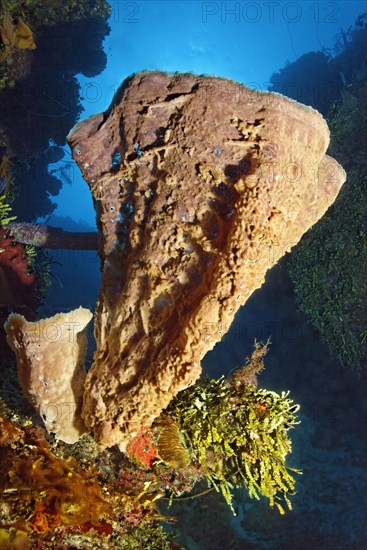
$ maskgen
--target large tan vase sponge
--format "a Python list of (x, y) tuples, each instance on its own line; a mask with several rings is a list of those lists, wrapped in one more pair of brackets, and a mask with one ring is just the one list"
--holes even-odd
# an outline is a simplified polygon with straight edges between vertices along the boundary
[(233, 81), (212, 77), (156, 72), (141, 72), (127, 79), (119, 89), (109, 109), (78, 124), (68, 137), (72, 152), (93, 194), (100, 236), (100, 255), (102, 263), (102, 283), (95, 317), (96, 355), (86, 381), (83, 414), (86, 423), (100, 443), (109, 446), (118, 443), (123, 448), (142, 426), (148, 427), (179, 391), (194, 383), (201, 373), (200, 361), (228, 329), (238, 309), (263, 282), (267, 270), (279, 260), (325, 212), (335, 199), (345, 178), (344, 170), (325, 153), (329, 143), (329, 129), (319, 112), (280, 95), (250, 90)]

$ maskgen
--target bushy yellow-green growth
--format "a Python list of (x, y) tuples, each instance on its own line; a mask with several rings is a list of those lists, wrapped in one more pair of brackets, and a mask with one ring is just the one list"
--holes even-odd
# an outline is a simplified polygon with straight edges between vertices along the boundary
[(286, 466), (286, 458), (291, 449), (291, 442), (288, 436), (288, 430), (297, 423), (296, 414), (300, 407), (288, 397), (288, 392), (277, 393), (264, 389), (257, 389), (252, 383), (236, 387), (223, 377), (217, 380), (207, 380), (180, 393), (168, 409), (168, 414), (175, 419), (190, 445), (194, 460), (199, 464), (205, 476), (224, 497), (232, 509), (233, 487), (245, 487), (251, 497), (259, 499), (261, 494), (268, 498), (270, 506), (275, 506), (284, 514), (284, 503), (290, 510), (291, 504), (288, 496), (294, 492), (295, 482), (291, 472), (301, 473)]
[(12, 216), (10, 215), (12, 210), (10, 205), (7, 203), (5, 195), (1, 195), (0, 198), (0, 226), (2, 227), (6, 226), (9, 222), (16, 220), (16, 216)]
[(32, 245), (25, 245), (25, 252), (28, 260), (28, 264), (31, 269), (35, 272), (37, 280), (37, 289), (41, 296), (44, 298), (52, 286), (51, 279), (51, 272), (49, 267), (52, 262), (52, 260), (47, 250), (40, 248), (36, 248)]

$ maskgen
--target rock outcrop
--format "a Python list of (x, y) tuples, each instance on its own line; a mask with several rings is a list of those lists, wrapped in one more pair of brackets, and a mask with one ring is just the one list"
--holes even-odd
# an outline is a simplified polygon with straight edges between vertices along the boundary
[(86, 423), (100, 443), (107, 446), (119, 443), (122, 449), (142, 426), (148, 427), (179, 391), (194, 383), (201, 373), (200, 361), (228, 329), (238, 309), (263, 282), (266, 271), (280, 259), (324, 213), (336, 197), (345, 178), (344, 170), (325, 154), (329, 141), (329, 129), (319, 112), (277, 94), (257, 92), (225, 79), (187, 74), (167, 74), (160, 72), (143, 72), (128, 78), (119, 89), (109, 109), (78, 124), (68, 137), (72, 152), (94, 197), (100, 236), (99, 250), (102, 264), (102, 283), (95, 318), (96, 354), (85, 384), (83, 415)]

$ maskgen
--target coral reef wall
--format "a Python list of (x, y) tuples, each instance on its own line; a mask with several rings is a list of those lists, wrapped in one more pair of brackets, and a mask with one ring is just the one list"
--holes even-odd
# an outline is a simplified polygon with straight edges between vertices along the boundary
[[(109, 33), (108, 18), (112, 10), (105, 0), (55, 1), (46, 3), (39, 0), (24, 0), (20, 2), (11, 0), (0, 3), (0, 146), (5, 146), (7, 154), (12, 162), (12, 175), (16, 190), (12, 208), (22, 221), (33, 221), (40, 216), (45, 216), (53, 212), (56, 204), (50, 199), (59, 193), (69, 165), (67, 157), (60, 166), (65, 169), (49, 174), (48, 165), (63, 160), (64, 152), (61, 147), (65, 145), (66, 135), (77, 121), (83, 109), (80, 99), (80, 86), (75, 75), (80, 73), (88, 77), (96, 76), (105, 68), (107, 59), (102, 46), (103, 39)], [(19, 21), (25, 22), (35, 44), (35, 49), (25, 49), (6, 43), (7, 30), (17, 27)]]

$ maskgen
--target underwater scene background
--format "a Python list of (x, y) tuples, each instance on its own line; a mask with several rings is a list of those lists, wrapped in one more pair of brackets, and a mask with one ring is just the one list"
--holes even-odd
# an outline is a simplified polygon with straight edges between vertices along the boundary
[[(365, 1), (303, 2), (122, 1), (86, 0), (77, 1), (0, 0), (0, 366), (0, 548), (104, 548), (215, 550), (361, 550), (367, 547), (366, 519), (367, 461), (367, 229), (367, 93), (367, 5)], [(79, 169), (77, 148), (66, 140), (76, 123), (108, 110), (123, 80), (142, 70), (227, 77), (253, 90), (275, 92), (318, 110), (330, 128), (329, 154), (346, 170), (347, 179), (329, 210), (266, 275), (265, 281), (238, 310), (232, 324), (220, 333), (217, 344), (202, 360), (203, 375), (198, 382), (179, 393), (151, 426), (139, 425), (139, 433), (123, 451), (116, 446), (102, 447), (90, 432), (71, 444), (54, 434), (31, 386), (32, 368), (19, 377), (19, 353), (9, 344), (10, 330), (2, 328), (11, 313), (21, 314), (30, 323), (81, 307), (95, 312), (101, 283), (101, 251), (97, 251), (97, 231), (101, 227), (90, 190)], [(85, 365), (89, 371), (96, 349), (92, 323), (88, 323)], [(131, 162), (144, 161), (145, 147), (137, 142), (130, 153)], [(265, 152), (272, 161), (278, 151), (271, 145)], [(111, 172), (122, 163), (118, 155), (113, 157)], [(21, 360), (33, 362), (26, 353)]]

